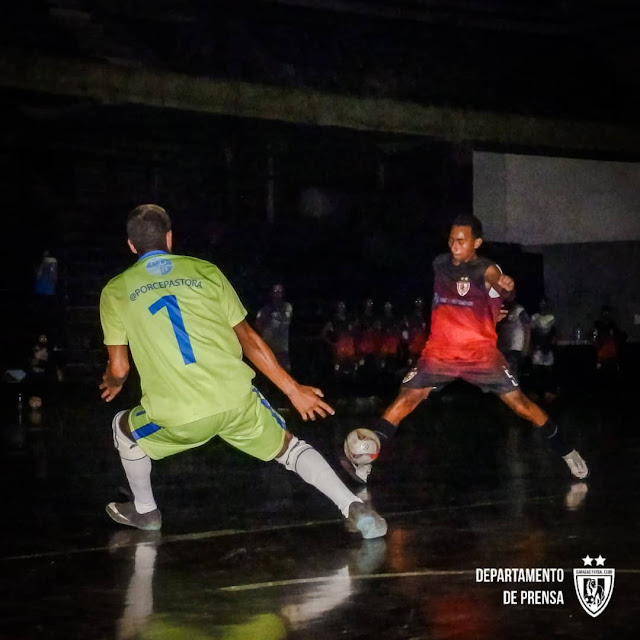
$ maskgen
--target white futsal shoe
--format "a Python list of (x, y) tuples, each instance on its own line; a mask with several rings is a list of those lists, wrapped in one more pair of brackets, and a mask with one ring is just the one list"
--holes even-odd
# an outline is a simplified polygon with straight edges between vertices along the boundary
[(575, 449), (566, 455), (562, 456), (570, 470), (572, 475), (578, 480), (585, 480), (589, 475), (589, 470), (585, 461)]
[(356, 481), (362, 484), (366, 484), (369, 476), (372, 470), (372, 464), (356, 465), (343, 455), (340, 458), (340, 463), (343, 469)]

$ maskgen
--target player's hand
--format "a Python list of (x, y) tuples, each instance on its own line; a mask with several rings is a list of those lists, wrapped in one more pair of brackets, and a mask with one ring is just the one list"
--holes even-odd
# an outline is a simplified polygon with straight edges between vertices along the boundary
[(121, 390), (123, 385), (121, 384), (117, 385), (112, 383), (111, 384), (107, 381), (105, 375), (102, 382), (99, 387), (102, 391), (101, 398), (107, 402), (109, 402), (115, 398)]
[(320, 389), (314, 387), (298, 384), (289, 396), (289, 400), (305, 421), (310, 420), (315, 420), (316, 416), (324, 418), (328, 415), (335, 415), (334, 409), (323, 400), (324, 394)]
[(515, 284), (514, 280), (509, 275), (501, 274), (497, 281), (498, 286), (506, 292), (510, 292), (514, 290)]
[(500, 322), (506, 318), (509, 312), (509, 311), (506, 307), (502, 306), (499, 311), (498, 313), (497, 322)]

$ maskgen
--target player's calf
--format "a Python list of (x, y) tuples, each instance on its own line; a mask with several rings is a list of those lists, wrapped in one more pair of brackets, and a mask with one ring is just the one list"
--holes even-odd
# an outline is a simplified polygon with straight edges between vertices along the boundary
[[(133, 504), (135, 513), (143, 515), (157, 510), (150, 479), (151, 469), (151, 460), (137, 443), (122, 430), (122, 422), (127, 419), (127, 411), (121, 411), (115, 415), (112, 422), (113, 442), (118, 453), (134, 499)], [(109, 508), (115, 503), (111, 503), (107, 507), (107, 511), (113, 519), (124, 524), (131, 524), (114, 517), (113, 510)]]
[(286, 449), (276, 460), (288, 469), (298, 474), (304, 481), (313, 486), (334, 502), (346, 519), (352, 519), (358, 529), (365, 538), (378, 537), (386, 534), (386, 522), (374, 511), (368, 508), (362, 511), (361, 507), (354, 506), (354, 504), (362, 505), (362, 501), (351, 492), (341, 481), (323, 457), (309, 444), (293, 436), (290, 440)]

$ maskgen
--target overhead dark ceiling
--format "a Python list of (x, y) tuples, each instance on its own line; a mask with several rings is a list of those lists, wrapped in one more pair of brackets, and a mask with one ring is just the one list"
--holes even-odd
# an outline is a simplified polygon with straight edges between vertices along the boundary
[(27, 0), (4, 7), (0, 28), (0, 83), (3, 101), (34, 109), (55, 96), (101, 104), (134, 104), (314, 124), (436, 136), (481, 144), (496, 144), (602, 152), (640, 153), (637, 98), (640, 66), (639, 13), (636, 2), (589, 0), (436, 0), (391, 1), (285, 0), (222, 3), (200, 0)]

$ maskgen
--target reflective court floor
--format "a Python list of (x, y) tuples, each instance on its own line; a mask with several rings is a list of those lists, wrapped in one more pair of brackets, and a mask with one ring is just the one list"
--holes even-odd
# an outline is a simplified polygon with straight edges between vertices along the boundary
[[(550, 453), (527, 425), (509, 415), (496, 399), (462, 385), (428, 402), (406, 421), (392, 445), (385, 448), (366, 490), (353, 486), (389, 520), (387, 537), (367, 542), (347, 532), (334, 505), (279, 465), (256, 462), (218, 442), (154, 465), (153, 480), (164, 521), (162, 532), (141, 532), (112, 523), (103, 510), (107, 502), (124, 498), (124, 477), (110, 439), (110, 417), (129, 400), (112, 407), (99, 403), (93, 388), (65, 389), (38, 413), (25, 409), (19, 422), (11, 393), (4, 393), (2, 429), (3, 524), (0, 566), (0, 639), (75, 638), (209, 639), (380, 638), (389, 639), (636, 638), (640, 629), (640, 569), (638, 499), (640, 440), (629, 394), (571, 394), (553, 408), (590, 464), (592, 475), (586, 483), (572, 483), (564, 462)], [(339, 400), (337, 417), (307, 425), (286, 413), (292, 431), (314, 444), (338, 470), (336, 451), (351, 427), (372, 424), (374, 403)], [(593, 586), (604, 590), (609, 603), (594, 617), (582, 606), (573, 580), (576, 568), (615, 569), (614, 579), (597, 574)], [(540, 569), (541, 582), (520, 582), (499, 569)]]

